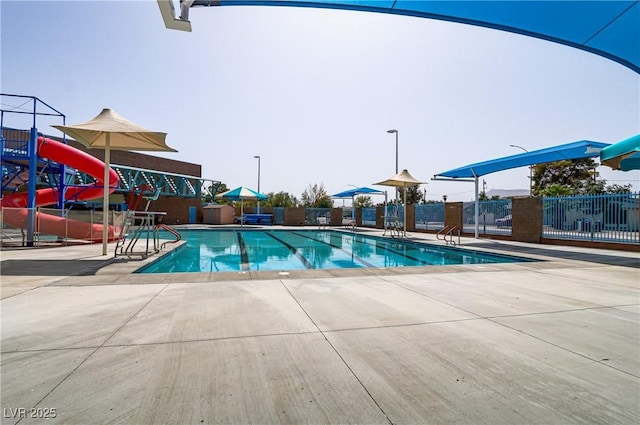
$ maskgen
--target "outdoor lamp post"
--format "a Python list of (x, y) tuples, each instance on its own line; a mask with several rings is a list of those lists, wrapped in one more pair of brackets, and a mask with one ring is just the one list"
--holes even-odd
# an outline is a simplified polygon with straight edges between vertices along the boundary
[[(530, 172), (529, 178), (530, 180), (529, 196), (531, 197), (532, 195), (532, 174), (533, 166), (531, 165), (529, 166)], [(529, 152), (528, 150), (518, 145), (510, 144), (509, 146), (511, 147), (518, 148), (522, 150), (527, 153)]]
[[(394, 134), (395, 132), (395, 172), (397, 175), (399, 171), (398, 162), (398, 130), (394, 129), (391, 129), (387, 131), (387, 133)], [(396, 188), (396, 205), (398, 204), (398, 200), (399, 190), (400, 189)]]
[[(258, 161), (258, 175), (257, 173), (258, 178), (257, 189), (258, 193), (260, 193), (260, 174), (261, 162), (261, 158), (259, 155), (255, 155), (254, 158), (256, 158)], [(257, 204), (257, 213), (260, 214), (260, 202), (258, 199)]]

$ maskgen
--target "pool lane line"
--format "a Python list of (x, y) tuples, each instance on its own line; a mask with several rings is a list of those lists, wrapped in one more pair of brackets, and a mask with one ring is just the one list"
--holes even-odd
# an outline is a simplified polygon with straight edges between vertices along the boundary
[[(328, 245), (343, 252), (348, 256), (351, 256), (352, 260), (357, 261), (366, 267), (378, 267), (374, 265), (359, 257), (352, 252), (350, 252), (337, 245), (316, 239), (307, 235), (295, 232), (291, 232), (297, 235), (314, 241), (320, 243)], [(337, 236), (331, 232), (330, 237)]]
[[(443, 265), (438, 263), (432, 262), (419, 258), (413, 256), (399, 250), (392, 245), (391, 241), (386, 241), (385, 239), (383, 249), (390, 252), (420, 263), (419, 265), (432, 266)], [(403, 242), (402, 240), (397, 242), (406, 247), (411, 248), (421, 254), (420, 247), (419, 248), (420, 242), (409, 241)], [(429, 247), (424, 247), (425, 250), (432, 252), (436, 252), (439, 254), (445, 255), (447, 252), (440, 250), (438, 246), (433, 248)], [(449, 264), (451, 265), (460, 265), (465, 264), (461, 262), (459, 263)], [(442, 247), (445, 248), (451, 248), (449, 247)]]
[(283, 240), (275, 236), (272, 232), (269, 231), (265, 233), (288, 248), (299, 260), (307, 269), (312, 269), (314, 268), (312, 264), (308, 262), (308, 260), (294, 247)]
[(242, 234), (240, 231), (236, 231), (239, 246), (241, 255), (241, 270), (244, 271), (250, 271), (248, 256), (246, 248), (246, 246), (243, 239)]
[[(417, 262), (421, 265), (425, 265), (430, 266), (434, 265), (434, 264), (424, 260), (415, 257), (393, 247), (390, 241), (383, 241), (384, 243), (383, 249), (392, 253)], [(411, 246), (411, 243), (399, 243), (407, 247)], [(412, 248), (416, 249), (415, 247)]]
[[(428, 253), (434, 253), (438, 254), (440, 259), (444, 259), (445, 262), (448, 260), (452, 250), (457, 250), (459, 254), (462, 251), (466, 255), (476, 258), (483, 255), (473, 251), (465, 252), (461, 249), (449, 247), (421, 247), (420, 242), (408, 241), (405, 242), (397, 241), (401, 244), (416, 251), (420, 254)], [(435, 266), (443, 264), (418, 258), (394, 248), (390, 241), (385, 241), (385, 246), (382, 248), (390, 252), (415, 261), (425, 266)], [(458, 258), (454, 258), (455, 263), (446, 263), (444, 265), (462, 265), (466, 263), (462, 262), (458, 262)], [(468, 263), (471, 264), (495, 264), (498, 262), (492, 262), (486, 263), (480, 262)]]
[[(407, 254), (406, 253), (396, 249), (394, 249), (392, 245), (390, 247), (390, 241), (383, 239), (379, 239), (383, 244), (382, 249), (389, 252), (414, 261), (421, 263), (418, 265), (423, 265), (430, 266), (435, 264), (429, 262), (412, 256)], [(378, 266), (371, 265), (365, 261), (356, 256), (355, 258), (357, 258), (369, 267), (376, 267)], [(403, 243), (398, 241), (403, 245), (408, 247), (415, 243), (412, 242), (410, 243)], [(338, 236), (333, 233), (331, 233), (331, 236)], [(352, 236), (355, 238), (355, 235)]]

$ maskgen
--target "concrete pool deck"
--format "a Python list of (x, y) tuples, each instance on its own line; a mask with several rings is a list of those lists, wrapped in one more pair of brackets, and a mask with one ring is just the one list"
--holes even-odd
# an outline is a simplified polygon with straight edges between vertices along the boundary
[[(462, 247), (544, 259), (540, 262), (388, 269), (290, 272), (287, 276), (273, 272), (131, 275), (144, 261), (101, 257), (101, 244), (1, 251), (1, 392), (2, 424), (43, 423), (43, 416), (56, 416), (46, 423), (89, 424), (118, 423), (137, 424), (160, 423), (183, 424), (220, 423), (267, 424), (296, 423), (427, 424), (562, 424), (566, 423), (637, 424), (640, 417), (640, 257), (635, 253), (462, 238)], [(434, 235), (413, 233), (411, 237), (443, 245)]]

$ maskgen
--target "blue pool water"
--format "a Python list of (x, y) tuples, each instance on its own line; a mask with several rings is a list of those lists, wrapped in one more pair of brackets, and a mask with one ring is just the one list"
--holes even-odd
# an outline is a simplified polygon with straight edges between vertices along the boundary
[(268, 270), (335, 269), (373, 267), (377, 268), (415, 266), (500, 263), (532, 261), (524, 258), (477, 252), (463, 249), (352, 233), (327, 230), (239, 230), (213, 230), (181, 231), (182, 237), (187, 243), (173, 252), (139, 270), (138, 273), (205, 272), (251, 271)]

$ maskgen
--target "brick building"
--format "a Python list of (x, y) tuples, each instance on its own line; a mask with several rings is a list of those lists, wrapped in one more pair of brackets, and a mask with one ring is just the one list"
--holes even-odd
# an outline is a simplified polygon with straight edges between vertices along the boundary
[[(110, 152), (110, 164), (155, 171), (163, 173), (176, 174), (201, 178), (201, 165), (197, 164), (130, 151), (114, 150)], [(150, 202), (148, 210), (168, 213), (163, 220), (166, 224), (182, 224), (191, 222), (202, 223), (202, 203), (200, 197), (165, 196), (161, 194), (158, 199)], [(73, 140), (67, 139), (67, 143), (75, 148), (84, 151), (104, 162), (104, 149), (90, 149)], [(129, 193), (121, 189), (116, 191), (125, 195), (125, 200), (129, 198)], [(143, 200), (137, 209), (144, 209), (146, 202)]]

